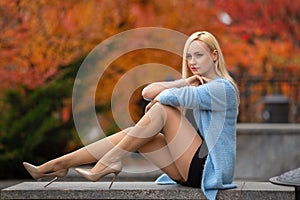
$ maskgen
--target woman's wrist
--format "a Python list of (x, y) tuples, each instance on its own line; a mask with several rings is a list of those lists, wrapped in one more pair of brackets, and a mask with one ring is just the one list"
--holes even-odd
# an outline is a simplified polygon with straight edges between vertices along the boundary
[(183, 78), (175, 81), (174, 82), (176, 86), (177, 87), (181, 87), (188, 86), (189, 85), (186, 79)]

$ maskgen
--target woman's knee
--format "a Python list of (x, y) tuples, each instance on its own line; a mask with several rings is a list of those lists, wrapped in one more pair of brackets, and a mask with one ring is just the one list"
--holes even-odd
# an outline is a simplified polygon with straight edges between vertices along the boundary
[(171, 112), (172, 113), (180, 113), (180, 111), (175, 107), (167, 105), (162, 104), (158, 102), (159, 103), (157, 103), (152, 106), (158, 110), (160, 110), (164, 112), (165, 113)]

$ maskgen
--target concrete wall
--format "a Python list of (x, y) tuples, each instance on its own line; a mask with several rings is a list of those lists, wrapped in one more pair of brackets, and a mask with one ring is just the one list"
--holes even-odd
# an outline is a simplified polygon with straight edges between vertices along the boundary
[(287, 171), (298, 168), (300, 167), (300, 124), (238, 124), (237, 131), (237, 151), (235, 175), (235, 179), (244, 179), (262, 181), (266, 181), (270, 178), (281, 174)]

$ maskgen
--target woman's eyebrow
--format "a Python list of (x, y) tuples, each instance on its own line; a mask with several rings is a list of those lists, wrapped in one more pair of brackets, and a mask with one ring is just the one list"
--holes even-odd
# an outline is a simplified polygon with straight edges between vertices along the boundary
[(198, 51), (194, 52), (194, 54), (200, 53), (204, 53), (206, 51)]
[(205, 53), (205, 50), (199, 50), (201, 51), (197, 51), (192, 53), (187, 53), (187, 55), (195, 54), (200, 53)]

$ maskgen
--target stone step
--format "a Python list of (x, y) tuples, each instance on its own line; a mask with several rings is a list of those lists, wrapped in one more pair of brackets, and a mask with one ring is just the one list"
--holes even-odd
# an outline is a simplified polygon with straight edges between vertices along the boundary
[[(108, 188), (110, 182), (55, 182), (46, 188), (43, 187), (46, 182), (24, 182), (1, 190), (1, 199), (80, 199), (206, 199), (200, 189), (186, 187), (179, 185), (158, 185), (153, 182), (122, 182), (115, 182), (110, 190)], [(295, 199), (295, 189), (292, 187), (279, 186), (266, 182), (244, 182), (235, 182), (238, 186), (238, 188), (226, 190), (221, 190), (218, 192), (217, 199), (244, 200), (251, 199), (258, 199), (262, 200), (267, 199)]]

